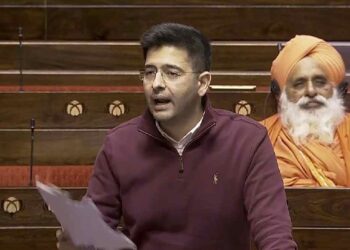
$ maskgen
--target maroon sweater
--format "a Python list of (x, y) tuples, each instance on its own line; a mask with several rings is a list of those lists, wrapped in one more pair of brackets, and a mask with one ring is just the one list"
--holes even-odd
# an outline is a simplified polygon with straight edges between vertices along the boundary
[(148, 111), (142, 116), (138, 117), (111, 130), (96, 160), (94, 171), (88, 187), (88, 194), (99, 208), (108, 224), (115, 229), (122, 215), (130, 238), (137, 244), (138, 250), (250, 250), (250, 235), (256, 243), (259, 250), (288, 250), (297, 248), (291, 236), (291, 223), (286, 202), (285, 193), (273, 150), (264, 127), (253, 120), (223, 110), (213, 109), (207, 104), (204, 118), (201, 125), (180, 157), (175, 149), (160, 134), (151, 115)]

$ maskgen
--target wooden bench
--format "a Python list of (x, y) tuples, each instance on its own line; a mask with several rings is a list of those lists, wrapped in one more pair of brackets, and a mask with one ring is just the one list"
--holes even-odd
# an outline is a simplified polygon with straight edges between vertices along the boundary
[[(15, 93), (0, 93), (0, 139), (0, 165), (24, 165), (29, 164), (30, 150), (30, 119), (35, 117), (36, 125), (34, 151), (34, 160), (36, 164), (43, 165), (73, 165), (77, 164), (88, 165), (92, 164), (107, 132), (111, 128), (142, 113), (146, 107), (143, 92), (125, 93), (120, 92), (84, 93), (80, 92), (74, 93), (49, 93), (45, 92), (39, 93)], [(210, 99), (213, 106), (249, 115), (252, 119), (261, 120), (276, 112), (272, 97), (262, 92), (220, 92), (216, 91), (209, 94)], [(350, 95), (348, 95), (346, 101), (348, 108), (350, 103)], [(71, 111), (74, 115), (66, 111)], [(116, 115), (113, 115), (114, 110)]]
[(336, 1), (328, 2), (324, 1), (318, 2), (314, 0), (303, 1), (299, 0), (292, 3), (285, 0), (275, 1), (271, 0), (265, 1), (239, 1), (235, 4), (228, 0), (214, 1), (200, 1), (196, 0), (188, 1), (133, 1), (90, 1), (78, 0), (74, 1), (60, 0), (34, 0), (17, 3), (13, 1), (5, 1), (0, 10), (0, 40), (17, 40), (17, 27), (22, 26), (27, 40), (137, 40), (142, 33), (149, 27), (154, 24), (166, 21), (185, 23), (196, 27), (213, 40), (288, 40), (297, 33), (313, 34), (329, 40), (348, 41), (350, 36), (350, 31), (348, 27), (348, 9), (349, 1), (341, 0), (336, 8), (330, 4), (337, 4)]
[[(300, 250), (344, 250), (349, 249), (350, 239), (350, 203), (350, 189), (298, 189), (288, 188), (286, 191), (289, 209), (293, 224), (293, 234)], [(28, 250), (55, 249), (55, 231), (60, 227), (52, 213), (48, 211), (39, 194), (35, 188), (0, 188), (0, 199), (1, 203), (0, 216), (0, 249), (16, 250), (14, 249)], [(85, 188), (70, 188), (69, 191), (74, 199), (81, 198), (85, 192)], [(5, 202), (7, 209), (13, 212), (19, 209), (19, 211), (11, 214), (3, 210)]]
[[(0, 42), (0, 87), (4, 85), (19, 86), (19, 76), (20, 58), (22, 58), (23, 80), (25, 86), (39, 85), (50, 86), (70, 86), (74, 85), (87, 86), (128, 86), (141, 85), (138, 76), (138, 70), (143, 68), (143, 60), (140, 46), (138, 42), (83, 42), (79, 41), (69, 42), (45, 42), (41, 41), (33, 42), (24, 42), (20, 53), (18, 42), (5, 42)], [(213, 79), (212, 84), (231, 85), (254, 85), (258, 88), (268, 87), (270, 83), (269, 71), (273, 60), (278, 55), (277, 41), (263, 42), (254, 41), (238, 42), (220, 42), (212, 41), (213, 50), (212, 67)], [(348, 71), (350, 66), (350, 42), (332, 42), (338, 51), (342, 54)]]

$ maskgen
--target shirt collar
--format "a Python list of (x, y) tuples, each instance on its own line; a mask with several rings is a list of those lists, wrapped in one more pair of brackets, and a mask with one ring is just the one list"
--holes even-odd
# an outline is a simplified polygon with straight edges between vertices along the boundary
[(156, 126), (161, 135), (171, 143), (175, 148), (178, 151), (179, 155), (182, 155), (182, 153), (185, 147), (190, 141), (191, 140), (193, 135), (200, 126), (203, 120), (204, 114), (205, 113), (204, 111), (202, 117), (200, 120), (183, 138), (178, 141), (177, 141), (166, 133), (160, 126), (158, 122), (159, 121), (155, 121)]

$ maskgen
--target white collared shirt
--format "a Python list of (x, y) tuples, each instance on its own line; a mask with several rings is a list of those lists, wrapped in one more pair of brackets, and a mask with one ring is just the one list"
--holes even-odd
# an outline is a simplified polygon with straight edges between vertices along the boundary
[(200, 126), (202, 122), (204, 116), (204, 112), (203, 115), (199, 122), (181, 139), (178, 141), (177, 141), (168, 135), (160, 126), (157, 120), (156, 122), (156, 126), (158, 130), (164, 138), (168, 140), (174, 147), (177, 151), (180, 156), (182, 156), (183, 151), (187, 144), (191, 141), (192, 137), (195, 132)]

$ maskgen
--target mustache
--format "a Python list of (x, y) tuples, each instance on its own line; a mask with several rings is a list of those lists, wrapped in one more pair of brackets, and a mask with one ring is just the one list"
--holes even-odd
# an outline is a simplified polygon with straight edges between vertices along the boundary
[(316, 96), (311, 98), (309, 97), (304, 96), (300, 98), (296, 104), (299, 106), (305, 105), (306, 104), (312, 101), (314, 102), (318, 102), (322, 104), (327, 105), (328, 102), (326, 98), (320, 95), (316, 95)]

